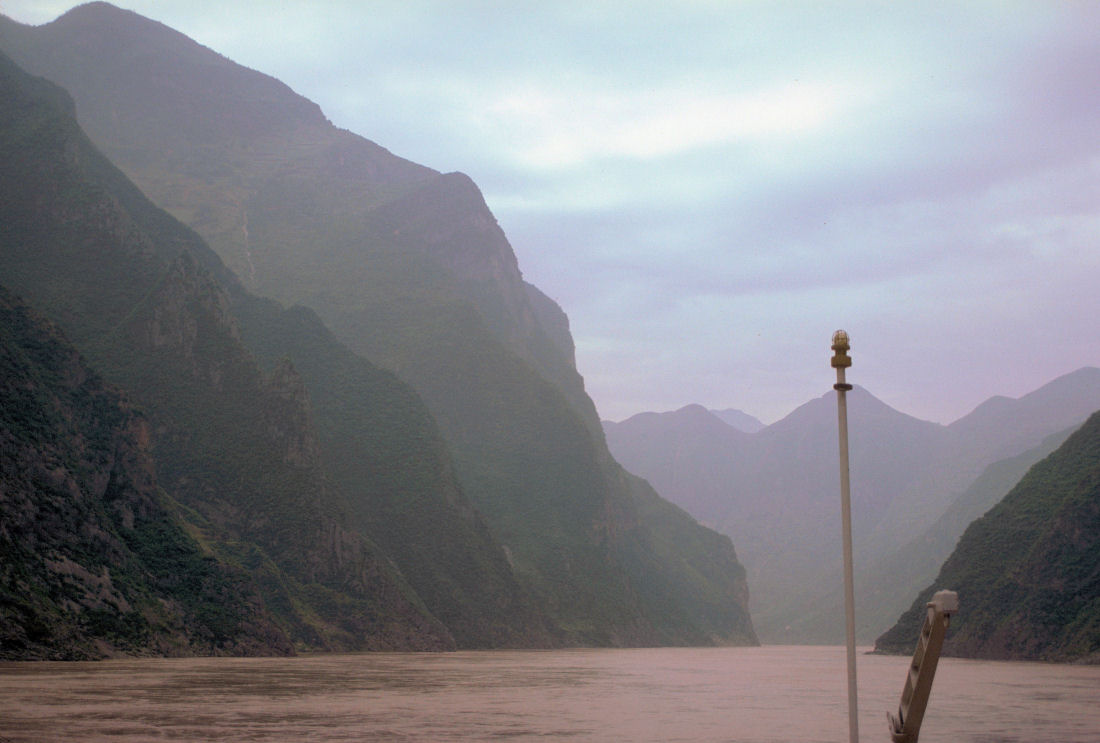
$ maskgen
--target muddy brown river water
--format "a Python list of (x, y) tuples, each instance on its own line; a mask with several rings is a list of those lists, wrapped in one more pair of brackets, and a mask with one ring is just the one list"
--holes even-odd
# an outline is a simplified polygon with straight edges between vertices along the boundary
[[(765, 647), (757, 648), (460, 652), (440, 654), (315, 655), (286, 659), (150, 659), (79, 663), (0, 663), (0, 743), (54, 741), (312, 741), (727, 741), (733, 743), (847, 742), (848, 738), (844, 648), (836, 647)], [(924, 743), (966, 742), (1093, 743), (1100, 740), (1100, 667), (942, 660), (920, 740)], [(861, 742), (887, 741), (886, 712), (897, 707), (908, 659), (861, 655), (858, 662)]]

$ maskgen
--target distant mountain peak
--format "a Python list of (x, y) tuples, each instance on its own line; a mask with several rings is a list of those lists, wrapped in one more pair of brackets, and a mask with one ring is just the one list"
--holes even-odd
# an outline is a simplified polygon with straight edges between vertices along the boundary
[[(912, 425), (933, 427), (937, 424), (919, 419), (897, 410), (875, 396), (864, 387), (857, 385), (847, 395), (849, 413), (854, 423), (864, 425), (872, 421), (883, 421), (888, 420), (907, 421)], [(825, 427), (834, 428), (836, 424), (836, 392), (829, 390), (820, 396), (805, 403), (780, 420), (764, 429), (770, 432), (787, 430), (804, 426)]]
[(1021, 397), (1020, 399), (1038, 398), (1053, 394), (1060, 394), (1062, 390), (1069, 390), (1089, 389), (1100, 386), (1100, 367), (1086, 366), (1056, 378), (1035, 390)]
[(1061, 376), (1018, 398), (997, 395), (986, 400), (965, 416), (950, 424), (949, 428), (967, 437), (978, 431), (996, 429), (1010, 431), (1019, 429), (1021, 420), (1036, 421), (1044, 427), (1059, 423), (1063, 426), (1074, 420), (1083, 422), (1088, 413), (1100, 408), (1100, 367), (1083, 367), (1077, 370)]
[(131, 17), (146, 19), (134, 12), (121, 8), (110, 3), (99, 0), (80, 4), (75, 6), (58, 17), (54, 22), (64, 19), (84, 19), (90, 17), (98, 17), (97, 14), (110, 13), (124, 14)]
[(755, 417), (738, 409), (730, 408), (719, 410), (710, 410), (709, 412), (731, 426), (746, 433), (754, 433), (764, 428), (765, 424)]
[(703, 439), (720, 440), (740, 440), (750, 434), (727, 423), (702, 405), (693, 403), (672, 411), (639, 413), (621, 422), (616, 423), (607, 421), (602, 422), (605, 432), (611, 435), (617, 432), (629, 437), (639, 435), (645, 436), (673, 434), (674, 436), (695, 440)]
[(673, 412), (674, 415), (683, 416), (702, 416), (711, 417), (712, 413), (699, 403), (691, 403), (680, 408)]

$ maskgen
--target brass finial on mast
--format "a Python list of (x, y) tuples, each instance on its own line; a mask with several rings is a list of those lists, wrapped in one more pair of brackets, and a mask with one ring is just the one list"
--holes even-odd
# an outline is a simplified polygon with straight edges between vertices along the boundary
[(846, 354), (850, 348), (850, 340), (846, 331), (842, 330), (837, 330), (833, 335), (831, 348), (835, 353), (831, 360), (831, 366), (837, 369), (837, 384), (834, 385), (834, 389), (841, 391), (847, 391), (853, 389), (852, 385), (846, 383), (844, 377), (844, 370), (852, 364), (851, 358)]

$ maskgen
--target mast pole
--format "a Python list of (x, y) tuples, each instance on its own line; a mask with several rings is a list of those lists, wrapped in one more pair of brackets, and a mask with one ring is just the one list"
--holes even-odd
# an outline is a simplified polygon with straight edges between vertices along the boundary
[(858, 743), (859, 738), (858, 729), (857, 682), (856, 671), (854, 587), (851, 520), (848, 432), (847, 419), (846, 392), (854, 388), (845, 381), (845, 371), (852, 363), (847, 353), (850, 347), (848, 334), (843, 330), (837, 330), (832, 337), (832, 349), (835, 353), (831, 360), (831, 365), (837, 371), (837, 381), (833, 388), (837, 391), (840, 477), (845, 593), (849, 732), (850, 743)]

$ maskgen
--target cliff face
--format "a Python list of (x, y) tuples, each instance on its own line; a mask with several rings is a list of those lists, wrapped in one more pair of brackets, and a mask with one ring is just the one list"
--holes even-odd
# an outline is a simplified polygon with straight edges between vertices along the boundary
[[(295, 618), (294, 606), (311, 604), (281, 572), (302, 565), (307, 581), (327, 574), (338, 588), (324, 614), (380, 615), (404, 606), (382, 632), (355, 624), (339, 632), (331, 647), (447, 647), (451, 635), (425, 616), (445, 617), (463, 646), (544, 645), (553, 642), (515, 581), (502, 551), (457, 486), (449, 457), (431, 418), (411, 389), (342, 347), (309, 311), (290, 311), (247, 294), (198, 238), (148, 202), (85, 142), (74, 121), (62, 115), (72, 109), (63, 92), (5, 67), (3, 150), (0, 169), (14, 196), (4, 203), (4, 231), (0, 257), (6, 276), (65, 325), (112, 378), (137, 391), (150, 408), (160, 434), (156, 450), (163, 480), (192, 506), (199, 527), (217, 532), (211, 538), (254, 544), (241, 554), (227, 552), (226, 559), (248, 562), (260, 572), (272, 606), (285, 613), (298, 641), (309, 646), (330, 647), (328, 635)], [(340, 598), (345, 584), (362, 591), (382, 589), (386, 605), (364, 611)], [(241, 343), (243, 337), (275, 372), (268, 381)], [(304, 372), (301, 386), (282, 358), (291, 356)], [(254, 542), (262, 531), (278, 546), (261, 548)], [(416, 586), (405, 585), (390, 567), (393, 562)], [(413, 628), (408, 637), (387, 635), (405, 624)], [(359, 534), (389, 550), (383, 558)], [(323, 422), (314, 426), (312, 390)], [(355, 573), (342, 578), (332, 566)], [(411, 607), (410, 595), (428, 606)]]
[[(452, 454), (449, 474), (435, 476), (447, 497), (421, 509), (368, 484), (349, 494), (349, 513), (376, 543), (387, 545), (404, 575), (423, 574), (422, 595), (460, 595), (459, 602), (430, 603), (436, 616), (468, 617), (490, 637), (588, 644), (698, 643), (713, 636), (725, 642), (756, 642), (743, 603), (725, 627), (698, 618), (701, 607), (675, 586), (695, 582), (699, 597), (725, 595), (727, 581), (745, 581), (731, 547), (707, 580), (685, 568), (690, 553), (713, 536), (677, 508), (651, 508), (607, 452), (597, 418), (570, 355), (571, 342), (549, 300), (532, 294), (524, 283), (511, 248), (472, 180), (460, 174), (445, 174), (402, 160), (377, 145), (304, 113), (302, 99), (265, 76), (236, 66), (212, 52), (138, 16), (95, 3), (36, 29), (0, 23), (0, 43), (30, 70), (71, 88), (82, 122), (96, 142), (153, 200), (200, 233), (249, 288), (277, 300), (309, 306), (350, 349), (387, 368), (415, 389), (438, 426), (419, 437), (426, 442), (439, 434)], [(326, 432), (348, 431), (332, 401), (333, 366), (312, 366), (293, 351)], [(463, 534), (435, 553), (434, 568), (398, 534), (435, 533), (448, 519), (410, 517), (450, 507)], [(536, 623), (483, 612), (470, 583), (501, 587), (492, 600), (517, 608), (514, 617), (544, 616), (553, 639)], [(288, 351), (285, 344), (242, 324), (243, 336), (268, 363)], [(346, 491), (366, 470), (338, 464), (321, 454)], [(260, 106), (269, 118), (261, 133), (239, 124), (240, 112)], [(462, 571), (440, 571), (447, 564), (479, 565), (485, 580), (473, 581)], [(638, 551), (659, 544), (659, 555), (637, 560)], [(402, 514), (402, 523), (388, 529), (382, 516)], [(113, 126), (114, 111), (127, 112), (123, 125)], [(153, 84), (164, 69), (170, 84)], [(466, 497), (475, 514), (462, 517)], [(468, 551), (491, 540), (491, 549)], [(430, 550), (438, 540), (421, 536)]]
[(243, 572), (223, 565), (191, 539), (164, 504), (172, 501), (158, 489), (150, 451), (150, 425), (123, 396), (89, 368), (56, 328), (0, 287), (0, 492), (0, 659), (88, 659), (120, 654), (285, 654), (293, 651), (288, 637), (266, 616), (257, 588)]
[(244, 566), (255, 582), (267, 613), (298, 647), (321, 649), (408, 649), (453, 647), (453, 637), (423, 606), (386, 558), (343, 521), (340, 496), (326, 482), (315, 448), (316, 435), (302, 386), (288, 366), (267, 379), (240, 341), (240, 330), (230, 311), (235, 283), (220, 284), (214, 273), (224, 269), (197, 238), (154, 207), (86, 141), (53, 85), (29, 77), (0, 57), (0, 163), (0, 189), (12, 196), (0, 203), (0, 269), (16, 289), (38, 307), (46, 308), (109, 379), (125, 387), (145, 410), (154, 435), (151, 449), (161, 486), (182, 505), (190, 528), (221, 561)]
[[(953, 620), (943, 651), (947, 654), (974, 658), (1100, 661), (1100, 413), (1095, 414), (1050, 456), (1037, 463), (995, 507), (968, 527), (932, 585), (958, 591), (961, 611)], [(883, 652), (911, 652), (923, 609), (934, 588), (927, 588), (893, 628), (876, 640), (876, 650)]]
[(284, 358), (274, 369), (263, 390), (265, 403), (263, 410), (266, 434), (277, 444), (284, 463), (297, 468), (320, 468), (319, 448), (313, 428), (308, 394), (302, 379), (288, 358)]

